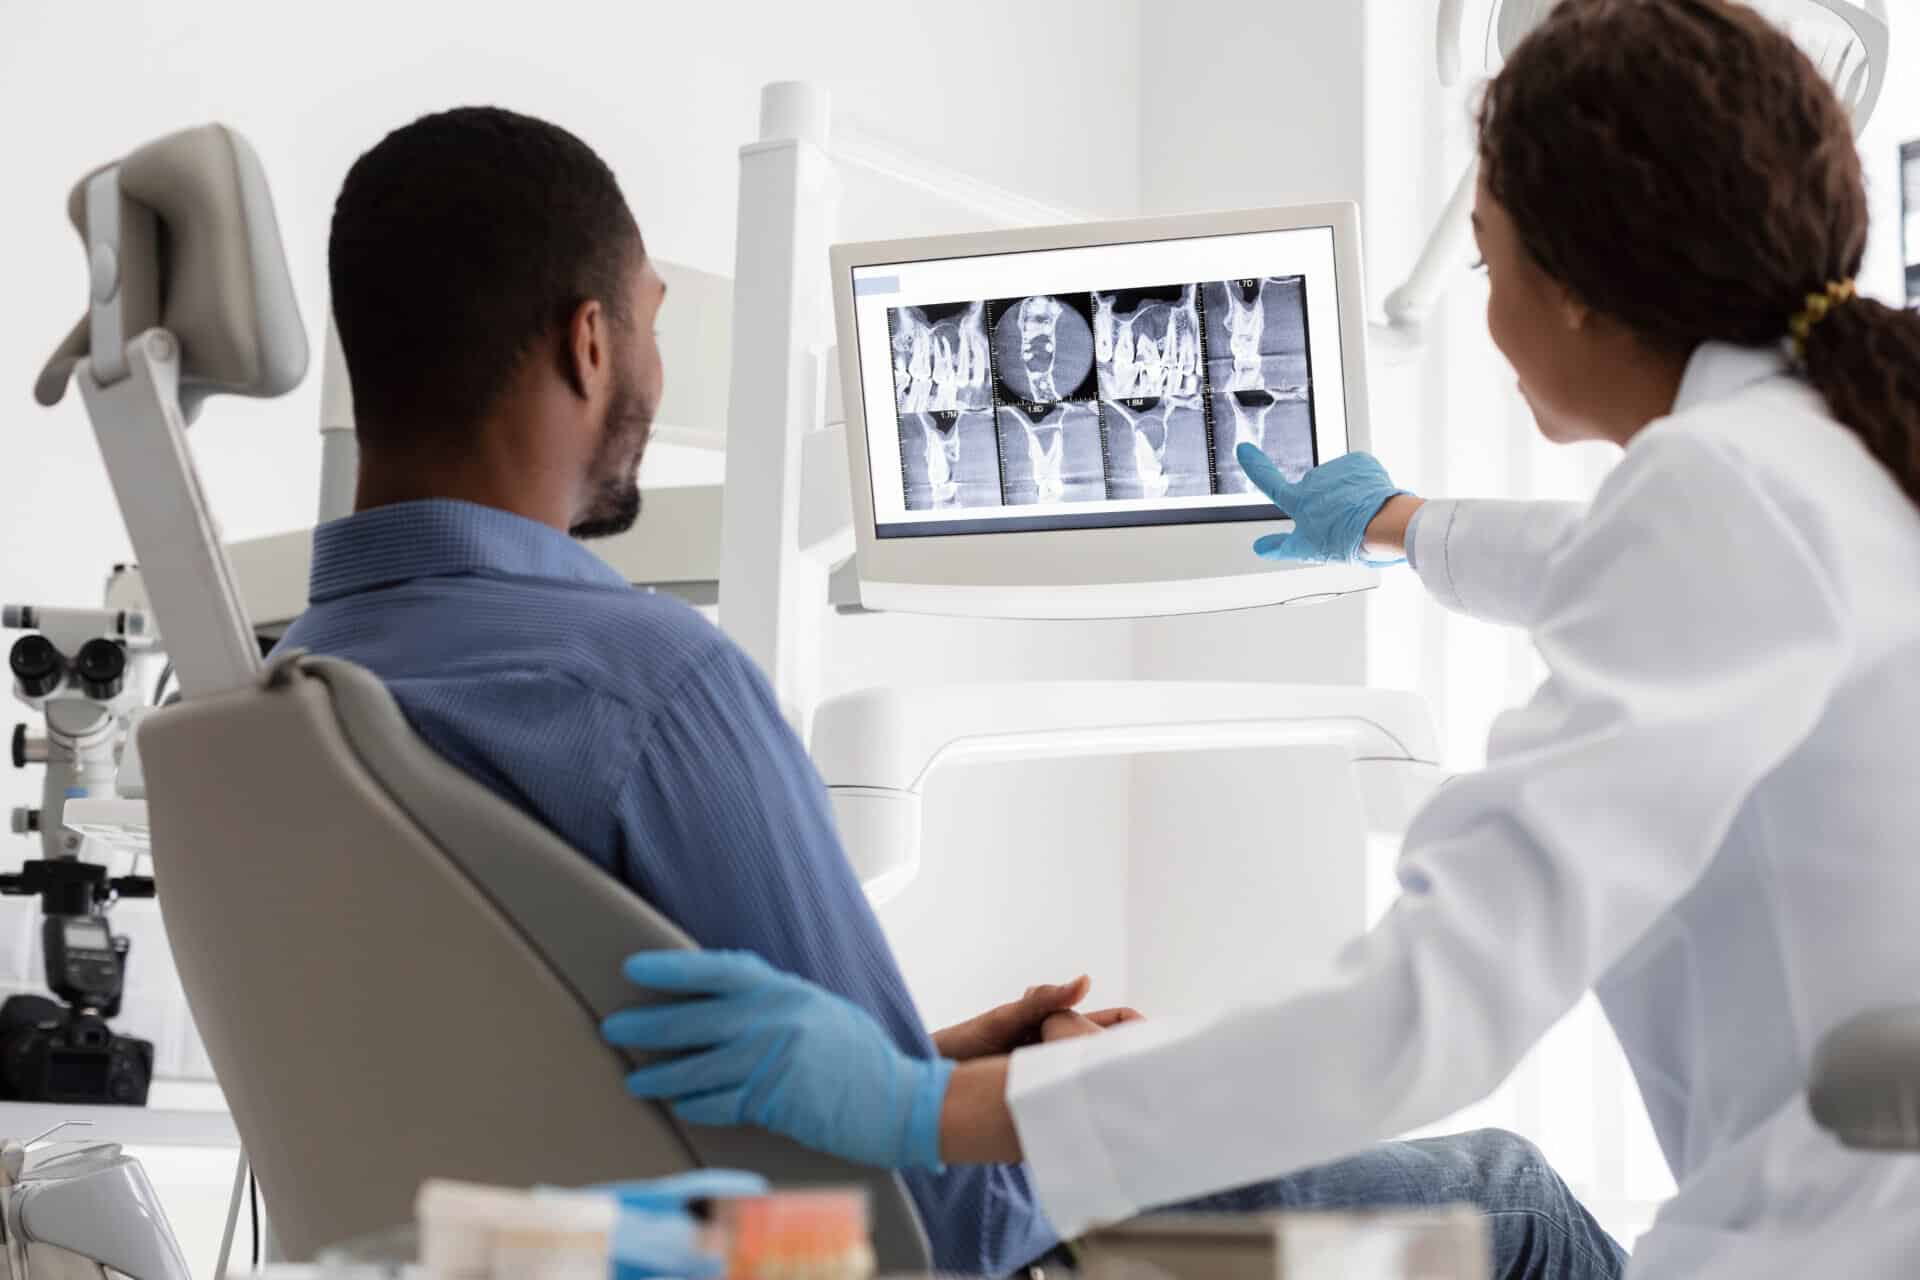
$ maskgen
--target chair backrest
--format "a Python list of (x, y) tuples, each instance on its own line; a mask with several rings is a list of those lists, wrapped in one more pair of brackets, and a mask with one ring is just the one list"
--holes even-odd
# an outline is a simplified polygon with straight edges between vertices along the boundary
[(512, 1185), (568, 1184), (668, 1174), (700, 1166), (756, 1169), (780, 1184), (864, 1184), (872, 1197), (876, 1249), (884, 1269), (924, 1270), (930, 1253), (911, 1202), (893, 1174), (850, 1166), (757, 1131), (681, 1127), (665, 1109), (628, 1099), (621, 1085), (629, 1061), (598, 1038), (599, 1019), (645, 998), (620, 979), (620, 960), (635, 950), (691, 945), (674, 926), (538, 823), (440, 758), (417, 738), (383, 686), (367, 672), (338, 660), (292, 657), (276, 660), (260, 687), (193, 698), (147, 717), (141, 729), (160, 905), (186, 993), (290, 1258), (301, 1261), (328, 1244), (409, 1220), (418, 1183), (433, 1174)]

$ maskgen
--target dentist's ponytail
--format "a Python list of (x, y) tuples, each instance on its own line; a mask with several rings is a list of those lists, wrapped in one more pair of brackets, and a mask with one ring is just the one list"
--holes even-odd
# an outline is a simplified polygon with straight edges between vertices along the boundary
[(1894, 474), (1910, 497), (1920, 504), (1920, 315), (1888, 307), (1872, 299), (1857, 296), (1813, 327), (1804, 344), (1804, 368), (1809, 382), (1824, 395), (1835, 417), (1861, 437), (1871, 452)]
[(1849, 114), (1819, 72), (1787, 35), (1749, 7), (1724, 0), (1563, 0), (1490, 85), (1480, 114), (1482, 178), (1538, 264), (1591, 307), (1622, 322), (1651, 344), (1680, 354), (1713, 340), (1752, 346), (1781, 345), (1793, 353), (1837, 420), (1854, 432), (1920, 504), (1920, 317), (1858, 295), (1854, 285), (1868, 238), (1868, 205)]

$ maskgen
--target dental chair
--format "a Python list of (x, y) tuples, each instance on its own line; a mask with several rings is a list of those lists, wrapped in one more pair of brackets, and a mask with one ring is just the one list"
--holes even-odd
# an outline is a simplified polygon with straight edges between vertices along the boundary
[(262, 168), (243, 138), (218, 125), (165, 137), (84, 178), (69, 205), (92, 268), (90, 312), (62, 345), (36, 388), (42, 403), (57, 402), (70, 379), (82, 388), (184, 699), (147, 717), (137, 731), (161, 911), (192, 1011), (265, 1194), (281, 1252), (299, 1262), (326, 1246), (408, 1221), (419, 1182), (434, 1175), (513, 1185), (588, 1183), (720, 1166), (756, 1170), (781, 1185), (860, 1184), (869, 1192), (877, 1257), (883, 1270), (925, 1270), (930, 1254), (912, 1203), (893, 1174), (850, 1166), (758, 1131), (682, 1127), (665, 1109), (626, 1097), (622, 1076), (635, 1063), (599, 1039), (601, 1017), (647, 998), (620, 979), (620, 960), (633, 951), (693, 945), (676, 928), (541, 825), (428, 750), (374, 676), (345, 662), (289, 653), (264, 666), (185, 446), (185, 420), (208, 395), (277, 396), (299, 382), (308, 356)]

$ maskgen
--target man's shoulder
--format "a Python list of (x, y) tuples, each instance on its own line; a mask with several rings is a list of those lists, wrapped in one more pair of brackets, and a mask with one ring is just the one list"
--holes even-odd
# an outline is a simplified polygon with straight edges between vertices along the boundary
[(657, 704), (700, 670), (748, 663), (746, 658), (730, 638), (693, 608), (670, 596), (637, 590), (577, 593), (567, 604), (565, 651), (575, 677), (588, 686), (626, 698)]
[(673, 597), (639, 590), (504, 576), (469, 575), (415, 580), (394, 588), (318, 603), (296, 622), (282, 643), (354, 661), (377, 674), (416, 719), (487, 717), (491, 723), (510, 719), (530, 734), (537, 723), (564, 727), (572, 735), (601, 738), (609, 754), (628, 755), (650, 734), (660, 715), (719, 687), (727, 692), (717, 700), (731, 704), (757, 695), (754, 664), (720, 629), (691, 607)]

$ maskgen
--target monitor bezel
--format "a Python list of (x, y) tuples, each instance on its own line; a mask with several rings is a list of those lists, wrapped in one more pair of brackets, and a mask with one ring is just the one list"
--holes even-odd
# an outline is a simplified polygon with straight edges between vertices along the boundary
[(834, 245), (831, 256), (857, 568), (863, 605), (868, 608), (973, 616), (1040, 618), (1148, 616), (1245, 608), (1337, 595), (1374, 586), (1377, 574), (1349, 566), (1294, 566), (1262, 561), (1249, 552), (1254, 538), (1293, 527), (1279, 519), (880, 538), (876, 524), (868, 428), (854, 309), (853, 276), (856, 268), (965, 257), (1290, 230), (1331, 229), (1348, 452), (1370, 449), (1366, 309), (1357, 205), (1340, 202), (1156, 217)]

